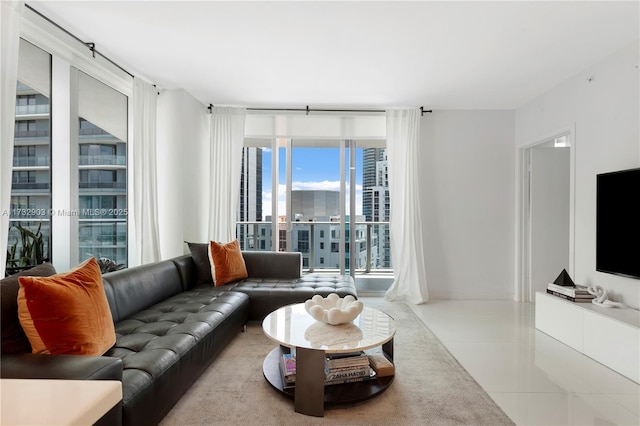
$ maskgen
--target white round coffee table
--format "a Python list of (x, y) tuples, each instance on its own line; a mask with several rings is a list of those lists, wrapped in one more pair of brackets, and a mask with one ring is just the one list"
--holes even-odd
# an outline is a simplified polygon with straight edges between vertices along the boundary
[[(375, 396), (387, 389), (395, 376), (376, 377), (366, 381), (328, 386), (324, 385), (326, 354), (356, 352), (381, 347), (388, 360), (393, 361), (393, 339), (396, 330), (395, 321), (387, 314), (379, 310), (365, 306), (361, 314), (350, 323), (338, 325), (331, 325), (316, 321), (306, 311), (303, 303), (283, 307), (271, 313), (264, 319), (262, 324), (265, 335), (280, 345), (267, 355), (263, 364), (263, 373), (268, 382), (276, 389), (295, 400), (295, 411), (308, 415), (323, 416), (325, 404), (342, 404), (358, 402)], [(288, 352), (295, 347), (296, 357), (296, 379), (295, 388), (284, 387), (280, 370), (280, 360), (283, 354)]]

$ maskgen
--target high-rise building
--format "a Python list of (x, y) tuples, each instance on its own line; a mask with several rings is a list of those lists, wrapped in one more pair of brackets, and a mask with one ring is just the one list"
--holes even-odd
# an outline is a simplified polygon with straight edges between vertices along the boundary
[(50, 164), (51, 151), (50, 124), (50, 102), (48, 94), (48, 86), (36, 89), (20, 81), (17, 84), (16, 98), (13, 161), (10, 212), (10, 227), (8, 243), (10, 253), (15, 249), (15, 257), (8, 256), (7, 267), (19, 266), (23, 263), (28, 263), (32, 261), (24, 259), (15, 263), (22, 246), (22, 241), (18, 226), (35, 233), (39, 227), (44, 241), (43, 258), (49, 259), (51, 191)]
[(105, 257), (122, 264), (127, 264), (127, 194), (126, 143), (103, 129), (81, 117), (78, 126), (78, 179), (79, 208), (78, 212), (79, 240), (79, 256), (80, 260), (94, 256), (98, 258)]
[(379, 186), (378, 179), (378, 164), (386, 160), (386, 148), (363, 148), (363, 161), (362, 165), (363, 175), (362, 181), (363, 193), (363, 214), (367, 221), (373, 221), (373, 197), (372, 188)]
[[(388, 178), (388, 170), (386, 148), (364, 148), (363, 153), (363, 213), (367, 222), (388, 222), (390, 217), (390, 204)], [(388, 225), (372, 225), (371, 238), (371, 256), (372, 268), (391, 268), (389, 229)]]
[(238, 215), (238, 221), (262, 221), (262, 148), (256, 147), (244, 147), (242, 150), (242, 157), (239, 206)]
[(314, 267), (314, 269), (335, 268), (339, 267), (338, 247), (339, 233), (336, 239), (336, 232), (340, 226), (314, 222), (330, 222), (332, 217), (339, 217), (340, 207), (340, 192), (327, 190), (291, 190), (291, 221), (296, 222), (291, 228), (291, 237), (292, 251), (297, 251), (302, 253), (304, 268)]
[(19, 50), (15, 110), (15, 121), (11, 195), (9, 217), (8, 253), (6, 266), (11, 273), (11, 268), (19, 268), (35, 264), (46, 259), (51, 260), (51, 219), (50, 215), (51, 201), (51, 121), (50, 117), (51, 103), (51, 55), (21, 38)]
[[(72, 67), (72, 83), (71, 99), (77, 108), (71, 118), (74, 122), (69, 137), (59, 138), (61, 147), (52, 145), (50, 112), (51, 72), (51, 55), (25, 40), (20, 40), (16, 97), (14, 145), (9, 240), (7, 268), (14, 267), (21, 246), (20, 235), (40, 229), (44, 243), (43, 258), (51, 258), (49, 245), (52, 239), (67, 240), (72, 248), (71, 258), (81, 261), (92, 256), (109, 258), (116, 263), (127, 264), (127, 167), (128, 101), (127, 96), (83, 72)], [(69, 204), (62, 206), (59, 200), (52, 200), (52, 185), (70, 185), (69, 190), (75, 199), (69, 200)], [(51, 236), (51, 222), (56, 221), (58, 216), (69, 216), (72, 233)], [(51, 162), (52, 152), (67, 150), (74, 155), (69, 165), (59, 164), (60, 169), (52, 169)], [(69, 241), (73, 236), (77, 240)]]
[(300, 218), (307, 218), (312, 219), (317, 217), (334, 216), (339, 215), (340, 207), (340, 192), (328, 190), (291, 190), (291, 208), (292, 220), (297, 220)]
[[(291, 210), (292, 214), (291, 239), (292, 251), (301, 252), (303, 257), (303, 267), (316, 270), (329, 269), (339, 269), (340, 262), (340, 192), (325, 190), (293, 190), (291, 194)], [(353, 249), (349, 242), (350, 237), (349, 218), (346, 219), (345, 238), (346, 244), (344, 256), (346, 264), (349, 268), (351, 256), (356, 256), (355, 269), (366, 267), (366, 238), (364, 230), (356, 227)], [(360, 216), (356, 220), (361, 221), (365, 218)]]
[[(244, 147), (242, 150), (242, 161), (241, 168), (240, 191), (237, 222), (261, 222), (263, 213), (262, 210), (262, 148), (256, 147)], [(267, 238), (271, 231), (269, 225), (243, 224), (238, 227), (237, 236), (242, 249), (253, 250), (269, 250), (271, 242)]]
[(127, 202), (127, 173), (128, 163), (127, 156), (128, 134), (128, 100), (127, 96), (82, 71), (77, 71), (77, 94), (78, 104), (77, 115), (72, 118), (76, 124), (72, 130), (71, 151), (74, 155), (74, 161), (77, 166), (77, 172), (72, 161), (71, 173), (77, 173), (78, 214), (78, 256), (80, 261), (92, 256), (108, 258), (118, 264), (126, 265), (128, 259), (127, 238), (128, 207)]

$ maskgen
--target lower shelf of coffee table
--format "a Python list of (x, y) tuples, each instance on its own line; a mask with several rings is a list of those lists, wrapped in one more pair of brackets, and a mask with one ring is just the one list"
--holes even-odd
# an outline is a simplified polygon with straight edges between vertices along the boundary
[[(390, 386), (394, 379), (394, 376), (386, 376), (384, 377), (377, 377), (370, 380), (359, 382), (347, 383), (325, 386), (324, 398), (327, 405), (350, 404), (366, 400), (382, 393)], [(268, 354), (263, 363), (263, 373), (265, 378), (274, 388), (290, 398), (293, 399), (295, 395), (295, 387), (284, 387), (280, 367), (280, 359), (284, 351), (282, 347), (276, 347)]]

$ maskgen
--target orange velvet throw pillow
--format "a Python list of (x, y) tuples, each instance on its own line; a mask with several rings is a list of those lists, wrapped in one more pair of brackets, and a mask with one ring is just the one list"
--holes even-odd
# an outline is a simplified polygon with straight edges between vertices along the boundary
[(46, 354), (102, 355), (115, 344), (116, 338), (113, 321), (104, 290), (100, 269), (95, 258), (91, 258), (70, 271), (46, 277), (19, 277), (20, 288), (18, 294), (18, 312), (19, 320), (32, 347), (32, 353)]
[(209, 244), (209, 252), (212, 263), (212, 269), (215, 269), (214, 282), (215, 286), (221, 286), (231, 282), (237, 281), (248, 277), (246, 266), (242, 256), (238, 240), (235, 240), (226, 244), (222, 244), (212, 241)]

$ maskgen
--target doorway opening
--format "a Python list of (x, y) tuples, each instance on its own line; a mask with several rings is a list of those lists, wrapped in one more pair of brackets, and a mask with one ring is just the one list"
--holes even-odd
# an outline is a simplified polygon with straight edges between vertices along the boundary
[(574, 197), (575, 143), (572, 136), (574, 133), (572, 129), (567, 129), (523, 147), (520, 151), (520, 168), (519, 251), (520, 250), (518, 300), (526, 302), (535, 301), (535, 292), (545, 292), (547, 287), (564, 268), (573, 277), (574, 267)]

